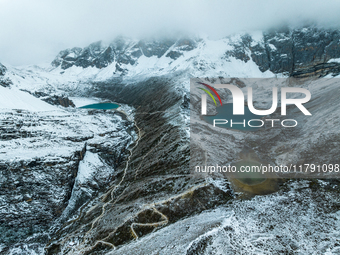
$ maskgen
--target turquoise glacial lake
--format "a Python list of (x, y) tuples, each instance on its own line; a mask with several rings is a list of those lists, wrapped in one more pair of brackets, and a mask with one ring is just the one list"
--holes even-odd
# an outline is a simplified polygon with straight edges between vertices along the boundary
[(96, 103), (98, 104), (94, 104), (86, 105), (78, 108), (87, 109), (103, 109), (108, 110), (112, 109), (116, 109), (120, 106), (118, 104), (108, 103)]

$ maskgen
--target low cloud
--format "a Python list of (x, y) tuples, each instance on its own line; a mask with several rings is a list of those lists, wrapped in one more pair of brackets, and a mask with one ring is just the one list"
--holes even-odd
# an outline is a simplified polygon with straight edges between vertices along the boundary
[(94, 41), (102, 40), (109, 41), (120, 35), (135, 38), (140, 38), (156, 36), (170, 36), (175, 34), (206, 35), (212, 38), (220, 38), (233, 33), (256, 30), (262, 30), (285, 24), (296, 26), (304, 22), (315, 22), (321, 26), (336, 27), (340, 26), (340, 2), (328, 0), (324, 1), (296, 0), (243, 0), (230, 0), (226, 1), (220, 0), (125, 0), (75, 0), (71, 1), (61, 0), (0, 0), (0, 61), (13, 65), (36, 64), (52, 61), (56, 54), (63, 49), (76, 46), (83, 47)]

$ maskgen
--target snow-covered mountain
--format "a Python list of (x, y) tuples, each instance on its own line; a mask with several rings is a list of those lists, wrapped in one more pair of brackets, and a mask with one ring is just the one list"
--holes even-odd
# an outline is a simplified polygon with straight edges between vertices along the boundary
[[(267, 253), (307, 253), (316, 247), (325, 252), (337, 252), (339, 226), (338, 207), (339, 184), (337, 180), (319, 181), (287, 181), (281, 185), (278, 193), (246, 200), (237, 200), (229, 182), (223, 179), (218, 180), (192, 178), (190, 174), (189, 121), (189, 79), (193, 77), (213, 77), (218, 79), (243, 78), (289, 77), (304, 78), (309, 81), (301, 85), (309, 88), (315, 97), (309, 106), (317, 112), (304, 130), (298, 130), (310, 139), (304, 143), (297, 134), (276, 130), (265, 138), (259, 133), (250, 134), (231, 130), (227, 131), (225, 146), (230, 147), (230, 161), (235, 160), (245, 144), (269, 162), (293, 162), (297, 160), (338, 160), (340, 139), (337, 129), (340, 118), (340, 111), (336, 99), (340, 92), (332, 77), (340, 74), (340, 31), (310, 26), (296, 29), (285, 28), (278, 30), (235, 35), (216, 40), (205, 38), (174, 38), (147, 40), (119, 38), (107, 45), (99, 41), (84, 48), (74, 48), (61, 51), (50, 65), (17, 67), (0, 65), (0, 114), (1, 118), (0, 169), (0, 230), (5, 234), (0, 237), (0, 254), (106, 254), (110, 252), (120, 254), (149, 254), (150, 249), (155, 254), (188, 254)], [(122, 105), (117, 111), (89, 110), (74, 108), (91, 102), (114, 102)], [(258, 93), (256, 105), (266, 106), (272, 99)], [(328, 83), (319, 84), (312, 80), (321, 77), (329, 78)], [(332, 124), (323, 129), (318, 125), (320, 119)], [(312, 216), (307, 219), (300, 211), (308, 211)], [(319, 232), (318, 236), (308, 227), (313, 225)], [(325, 224), (332, 224), (332, 231), (325, 230)], [(301, 230), (296, 234), (292, 234), (295, 227)], [(268, 210), (278, 216), (269, 215)], [(323, 237), (321, 243), (317, 236)]]
[[(108, 45), (96, 42), (83, 49), (79, 48), (68, 49), (60, 52), (51, 65), (65, 70), (73, 66), (86, 68), (91, 67), (104, 68), (113, 64), (116, 72), (123, 74), (133, 66), (143, 63), (144, 59), (156, 58), (163, 60), (157, 62), (158, 69), (165, 68), (159, 63), (163, 62), (175, 68), (181, 62), (190, 62), (190, 58), (196, 58), (196, 62), (192, 60), (192, 64), (197, 65), (203, 64), (199, 60), (209, 60), (214, 56), (215, 65), (224, 61), (229, 61), (233, 57), (246, 63), (251, 60), (255, 63), (262, 72), (269, 70), (274, 73), (285, 73), (296, 77), (317, 73), (320, 77), (329, 73), (339, 73), (339, 64), (335, 61), (328, 61), (339, 57), (340, 51), (339, 41), (340, 35), (339, 30), (325, 30), (314, 27), (295, 29), (283, 28), (279, 30), (261, 33), (245, 34), (229, 37), (216, 41), (212, 41), (201, 38), (190, 39), (186, 38), (174, 39), (164, 39), (156, 41), (136, 41), (120, 38)], [(197, 56), (207, 54), (204, 59)], [(181, 61), (176, 62), (177, 58)]]

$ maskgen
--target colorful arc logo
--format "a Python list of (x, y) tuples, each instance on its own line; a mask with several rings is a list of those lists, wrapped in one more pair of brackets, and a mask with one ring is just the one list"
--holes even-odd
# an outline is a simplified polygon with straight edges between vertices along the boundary
[[(223, 105), (221, 99), (219, 95), (214, 88), (207, 84), (200, 82), (198, 82), (198, 83), (203, 85), (212, 91), (217, 97), (218, 98), (221, 105), (221, 106)], [(206, 89), (202, 88), (198, 88), (206, 92), (213, 100), (215, 104), (216, 107), (217, 105), (216, 101), (214, 97), (211, 93), (211, 92)]]

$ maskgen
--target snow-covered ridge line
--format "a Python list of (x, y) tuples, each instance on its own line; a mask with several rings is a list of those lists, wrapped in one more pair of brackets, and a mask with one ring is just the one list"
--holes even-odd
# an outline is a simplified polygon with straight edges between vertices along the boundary
[(31, 111), (48, 111), (52, 112), (55, 111), (59, 113), (57, 114), (62, 114), (64, 111), (41, 100), (35, 97), (16, 88), (5, 88), (1, 86), (0, 87), (0, 112), (2, 112), (7, 109), (17, 109)]
[(8, 66), (4, 77), (13, 83), (12, 87), (33, 91), (44, 91), (48, 93), (61, 94), (67, 92), (71, 96), (80, 96), (84, 95), (89, 83), (106, 81), (112, 79), (136, 79), (140, 80), (180, 72), (184, 72), (194, 77), (232, 77), (255, 78), (291, 76), (295, 77), (335, 75), (340, 74), (340, 64), (338, 60), (340, 56), (340, 30), (324, 30), (312, 27), (298, 29), (292, 29), (288, 28), (273, 32), (259, 31), (247, 34), (240, 34), (216, 40), (205, 38), (182, 38), (141, 41), (124, 38), (119, 38), (107, 45), (100, 42), (94, 43), (84, 48), (75, 48), (62, 51), (52, 63), (52, 65), (15, 67)]

